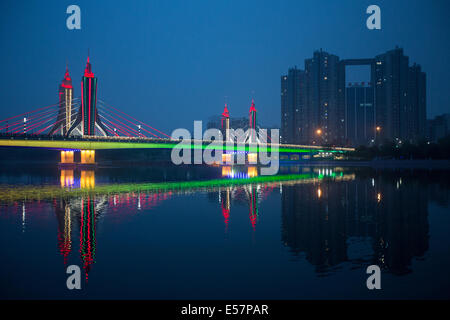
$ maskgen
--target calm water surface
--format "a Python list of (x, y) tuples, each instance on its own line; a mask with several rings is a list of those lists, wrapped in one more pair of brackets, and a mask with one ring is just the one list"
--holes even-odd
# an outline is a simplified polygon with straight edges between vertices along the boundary
[[(10, 165), (0, 168), (0, 247), (1, 251), (0, 278), (0, 299), (88, 298), (125, 299), (366, 299), (450, 298), (450, 248), (449, 171), (413, 170), (377, 170), (356, 168), (282, 166), (279, 177), (260, 178), (257, 168), (198, 167), (97, 168), (93, 170), (62, 170), (56, 167), (22, 167)], [(366, 267), (374, 263), (382, 268), (382, 290), (370, 291), (366, 288)], [(66, 267), (73, 264), (80, 266), (82, 273), (82, 290), (67, 290), (66, 285)]]

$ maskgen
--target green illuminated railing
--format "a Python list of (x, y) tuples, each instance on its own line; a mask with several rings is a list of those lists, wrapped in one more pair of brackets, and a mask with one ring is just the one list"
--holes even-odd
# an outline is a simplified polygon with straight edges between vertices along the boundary
[(147, 192), (187, 191), (210, 190), (223, 187), (245, 185), (268, 183), (284, 182), (315, 181), (323, 178), (314, 173), (309, 173), (305, 174), (290, 174), (284, 175), (262, 176), (240, 179), (218, 179), (194, 181), (165, 182), (149, 183), (99, 185), (89, 189), (63, 188), (59, 186), (24, 186), (18, 187), (0, 186), (0, 201), (41, 200), (57, 198), (64, 198), (77, 197), (85, 195), (126, 193)]
[[(236, 151), (259, 152), (261, 146), (255, 146), (257, 147), (247, 145), (243, 146), (239, 145), (230, 146), (224, 145), (208, 145), (210, 143), (181, 145), (181, 144), (170, 142), (139, 142), (134, 140), (128, 141), (107, 141), (77, 140), (35, 140), (31, 139), (27, 140), (23, 139), (0, 139), (0, 146), (9, 147), (29, 147), (40, 148), (81, 150), (124, 149), (166, 149), (179, 148), (206, 149), (212, 149), (216, 150), (221, 149), (227, 151)], [(283, 153), (298, 153), (321, 152), (342, 152), (342, 150), (331, 150), (317, 149), (316, 147), (306, 148), (303, 146), (296, 147), (292, 145), (287, 146), (279, 145), (278, 152)], [(272, 151), (270, 145), (268, 145), (267, 149), (268, 153)]]

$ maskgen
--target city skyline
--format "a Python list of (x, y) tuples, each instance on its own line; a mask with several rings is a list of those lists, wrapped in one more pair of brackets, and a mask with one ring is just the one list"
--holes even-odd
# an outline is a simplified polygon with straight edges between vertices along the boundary
[[(253, 97), (258, 107), (260, 122), (270, 126), (279, 125), (279, 91), (279, 75), (291, 66), (297, 65), (320, 47), (341, 57), (359, 56), (368, 57), (388, 50), (398, 45), (406, 50), (412, 61), (418, 62), (429, 77), (428, 119), (448, 111), (450, 98), (440, 90), (449, 84), (443, 71), (448, 69), (449, 44), (441, 42), (448, 30), (445, 18), (445, 2), (428, 4), (417, 1), (379, 2), (382, 12), (382, 30), (370, 31), (365, 26), (367, 1), (357, 5), (349, 1), (340, 2), (338, 7), (331, 1), (318, 4), (314, 2), (298, 3), (285, 2), (262, 6), (256, 2), (236, 3), (213, 3), (199, 2), (174, 6), (137, 2), (131, 8), (121, 4), (110, 6), (79, 1), (82, 14), (82, 30), (72, 31), (65, 28), (66, 4), (54, 1), (45, 4), (25, 3), (2, 3), (3, 18), (0, 39), (8, 48), (0, 53), (5, 65), (3, 69), (8, 76), (0, 82), (4, 90), (0, 93), (3, 103), (0, 119), (10, 115), (9, 105), (22, 112), (57, 101), (57, 90), (64, 67), (68, 64), (74, 84), (74, 97), (80, 96), (80, 79), (83, 72), (83, 63), (89, 49), (99, 81), (99, 97), (132, 114), (142, 114), (142, 120), (160, 124), (161, 130), (170, 131), (179, 127), (192, 127), (192, 120), (204, 120), (211, 115), (220, 113), (225, 101), (235, 116), (245, 116), (249, 102)], [(26, 95), (20, 95), (24, 79), (32, 79)], [(98, 14), (116, 22), (101, 25)], [(421, 19), (409, 22), (417, 12), (421, 12)], [(441, 30), (441, 35), (436, 34), (435, 30)], [(310, 29), (319, 23), (320, 27)]]
[[(349, 57), (343, 58), (322, 49), (314, 51), (312, 57), (305, 59), (304, 69), (290, 68), (287, 74), (282, 75), (280, 88), (281, 102), (281, 138), (282, 143), (329, 145), (350, 145), (354, 146), (378, 143), (386, 140), (398, 143), (405, 141), (415, 143), (427, 138), (426, 104), (427, 90), (427, 76), (418, 63), (412, 62), (409, 56), (405, 54), (403, 48), (397, 47), (370, 58)], [(364, 67), (369, 69), (366, 81), (361, 81), (360, 85), (369, 87), (366, 89), (357, 89), (354, 82), (349, 82), (349, 68)]]

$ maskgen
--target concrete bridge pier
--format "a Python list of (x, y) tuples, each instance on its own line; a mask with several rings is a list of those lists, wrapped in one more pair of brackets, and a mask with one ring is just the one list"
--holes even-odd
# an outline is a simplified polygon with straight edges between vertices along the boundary
[[(81, 150), (80, 153), (80, 164), (85, 165), (91, 165), (95, 164), (95, 150)], [(75, 151), (71, 150), (67, 151), (64, 150), (60, 152), (61, 158), (61, 164), (66, 165), (71, 165), (75, 164), (74, 157), (74, 155)]]
[(61, 163), (64, 164), (74, 164), (74, 151), (63, 151), (65, 150), (61, 151)]
[(81, 150), (81, 159), (80, 163), (83, 164), (95, 164), (95, 150)]
[(250, 164), (257, 164), (258, 160), (258, 154), (256, 153), (250, 153), (250, 151), (247, 155), (247, 163)]

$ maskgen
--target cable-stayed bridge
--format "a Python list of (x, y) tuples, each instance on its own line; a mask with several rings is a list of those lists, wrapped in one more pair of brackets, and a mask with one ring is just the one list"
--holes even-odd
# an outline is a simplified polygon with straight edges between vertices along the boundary
[[(27, 147), (60, 149), (63, 163), (73, 161), (73, 151), (86, 152), (81, 162), (91, 163), (96, 158), (92, 154), (93, 150), (108, 149), (171, 149), (179, 144), (180, 140), (171, 136), (107, 103), (98, 97), (97, 90), (97, 79), (92, 70), (92, 66), (88, 57), (84, 74), (81, 80), (81, 97), (74, 97), (72, 82), (67, 68), (59, 90), (59, 102), (7, 118), (0, 121), (0, 146), (7, 147)], [(224, 138), (224, 144), (211, 147), (221, 149), (226, 153), (230, 153), (242, 151), (248, 153), (257, 152), (261, 144), (267, 145), (269, 152), (271, 148), (277, 148), (279, 153), (294, 154), (300, 159), (302, 154), (330, 154), (354, 150), (349, 148), (345, 148), (280, 144), (271, 140), (271, 137), (261, 130), (257, 124), (257, 112), (253, 100), (249, 112), (249, 124), (243, 129), (245, 133), (243, 144), (234, 143), (238, 141), (229, 124), (229, 112), (226, 104), (222, 117), (222, 130)], [(190, 139), (191, 148), (205, 148), (213, 142), (209, 140), (199, 140)]]

